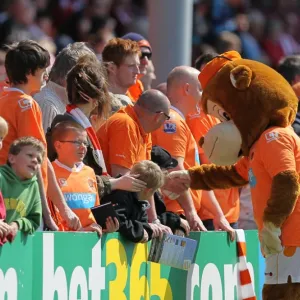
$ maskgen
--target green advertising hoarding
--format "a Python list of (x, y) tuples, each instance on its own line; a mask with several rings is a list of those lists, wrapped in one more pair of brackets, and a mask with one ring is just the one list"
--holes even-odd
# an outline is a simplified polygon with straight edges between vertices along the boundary
[[(26, 237), (18, 235), (13, 244), (7, 244), (0, 248), (0, 300), (88, 300), (156, 300), (160, 299), (169, 300), (204, 300), (208, 299), (217, 300), (231, 300), (238, 299), (237, 293), (238, 280), (236, 243), (228, 241), (227, 234), (222, 232), (198, 233), (191, 233), (190, 237), (199, 241), (195, 262), (189, 271), (185, 271), (154, 263), (147, 262), (147, 258), (149, 245), (141, 244), (134, 244), (124, 240), (117, 233), (105, 235), (99, 240), (94, 233), (57, 233), (45, 232)], [(254, 282), (257, 295), (259, 300), (259, 251), (257, 231), (246, 231), (248, 265)]]

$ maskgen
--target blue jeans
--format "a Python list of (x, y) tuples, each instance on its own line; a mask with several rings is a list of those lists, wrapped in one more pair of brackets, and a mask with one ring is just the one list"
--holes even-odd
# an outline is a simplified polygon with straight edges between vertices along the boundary
[[(212, 219), (208, 219), (206, 220), (202, 220), (202, 221), (204, 225), (208, 231), (213, 231), (215, 230), (214, 226), (213, 221)], [(234, 229), (238, 229), (238, 222), (233, 222), (235, 223), (230, 223), (230, 226)]]

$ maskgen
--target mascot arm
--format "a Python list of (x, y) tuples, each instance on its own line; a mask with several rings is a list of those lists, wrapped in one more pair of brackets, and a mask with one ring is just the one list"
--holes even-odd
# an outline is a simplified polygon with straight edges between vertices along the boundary
[(189, 169), (189, 173), (191, 180), (191, 186), (190, 184), (191, 189), (213, 190), (214, 189), (225, 189), (233, 187), (238, 187), (246, 185), (249, 182), (243, 178), (237, 171), (235, 166), (219, 166), (211, 164), (212, 165), (203, 165)]
[(263, 217), (264, 223), (271, 223), (275, 225), (275, 227), (281, 227), (283, 223), (291, 213), (292, 213), (299, 195), (299, 176), (297, 172), (293, 170), (288, 170), (279, 173), (273, 178), (271, 190), (271, 195), (268, 201), (267, 206), (264, 212), (264, 216)]

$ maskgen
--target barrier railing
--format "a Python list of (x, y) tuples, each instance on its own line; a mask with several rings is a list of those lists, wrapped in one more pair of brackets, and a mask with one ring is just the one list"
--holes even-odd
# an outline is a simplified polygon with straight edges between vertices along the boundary
[[(12, 244), (5, 244), (0, 250), (0, 300), (98, 300), (185, 300), (204, 300), (208, 299), (217, 300), (231, 300), (238, 299), (238, 276), (236, 243), (229, 241), (226, 233), (221, 232), (199, 233), (191, 233), (190, 237), (199, 241), (195, 262), (189, 271), (185, 271), (154, 263), (147, 262), (147, 258), (149, 245), (130, 243), (121, 238), (117, 233), (105, 235), (99, 240), (94, 233), (62, 233), (39, 232), (32, 236), (18, 235)], [(259, 246), (258, 242), (257, 231), (246, 231), (247, 253), (247, 259), (258, 300), (261, 288), (260, 281)]]

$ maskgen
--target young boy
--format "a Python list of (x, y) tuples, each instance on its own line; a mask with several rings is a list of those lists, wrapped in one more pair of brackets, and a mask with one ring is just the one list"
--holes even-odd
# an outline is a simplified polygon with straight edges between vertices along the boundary
[[(157, 190), (154, 195), (155, 206), (158, 218), (157, 222), (161, 222), (164, 225), (170, 227), (173, 233), (181, 236), (189, 234), (190, 229), (189, 225), (187, 221), (171, 211), (167, 211), (160, 190)], [(157, 146), (153, 146), (151, 152), (151, 160), (159, 166), (163, 172), (176, 167), (178, 165), (178, 161), (170, 155), (170, 153), (161, 147)]]
[[(101, 227), (96, 223), (94, 218), (90, 209), (95, 206), (100, 204), (99, 199), (96, 178), (93, 169), (85, 165), (82, 161), (86, 154), (88, 142), (87, 139), (87, 132), (77, 123), (70, 121), (64, 121), (59, 123), (53, 128), (52, 135), (52, 142), (57, 154), (57, 159), (52, 163), (58, 183), (64, 195), (66, 201), (68, 205), (79, 218), (82, 226), (82, 231), (96, 231), (100, 237), (102, 233)], [(62, 232), (71, 230), (61, 219), (58, 212), (54, 210), (53, 217)], [(117, 231), (118, 225), (117, 219), (114, 223), (111, 218), (106, 221), (106, 227), (108, 232)]]
[[(4, 203), (4, 201), (0, 188), (0, 246), (1, 246), (7, 241), (6, 237), (9, 235), (10, 231), (10, 226), (4, 222), (4, 221), (6, 217), (6, 211)], [(8, 126), (6, 121), (2, 118), (0, 116), (0, 149), (1, 151), (2, 147), (3, 140), (7, 134), (8, 130)]]
[(118, 217), (120, 226), (119, 231), (124, 237), (133, 242), (146, 242), (152, 238), (153, 228), (154, 224), (149, 224), (146, 210), (149, 208), (149, 204), (146, 200), (153, 196), (154, 192), (162, 186), (164, 182), (164, 175), (160, 168), (155, 163), (145, 160), (137, 163), (133, 166), (130, 172), (130, 175), (138, 175), (139, 179), (147, 183), (147, 187), (143, 190), (139, 192), (129, 192), (121, 190), (117, 190), (106, 196), (101, 199), (101, 204), (103, 203), (112, 202), (113, 205)]
[(45, 148), (42, 142), (32, 137), (23, 137), (16, 140), (11, 144), (9, 151), (7, 164), (0, 166), (0, 189), (3, 195), (6, 209), (6, 218), (5, 220), (10, 226), (11, 239), (13, 240), (19, 230), (26, 234), (32, 234), (39, 226), (41, 222), (42, 211), (39, 190), (36, 175), (42, 163), (45, 152)]
[[(45, 74), (50, 62), (50, 57), (48, 51), (43, 48), (36, 42), (29, 40), (25, 40), (10, 46), (5, 58), (5, 68), (10, 83), (10, 87), (4, 89), (0, 95), (0, 115), (7, 121), (9, 128), (7, 136), (3, 143), (3, 149), (0, 153), (0, 164), (4, 164), (7, 160), (10, 145), (15, 139), (25, 136), (31, 136), (41, 141), (46, 145), (45, 135), (42, 126), (42, 116), (41, 111), (38, 105), (31, 96), (35, 92), (39, 91), (43, 83)], [(45, 159), (42, 168), (43, 180), (46, 191), (47, 187), (47, 162)]]

